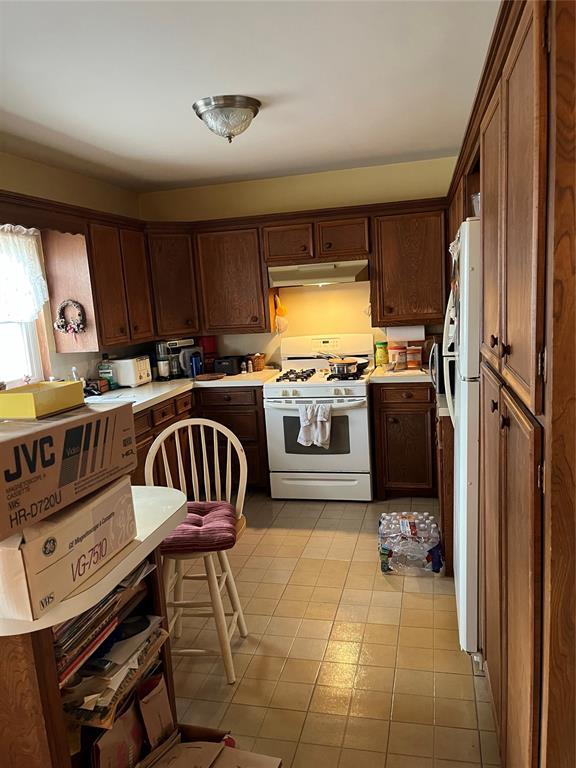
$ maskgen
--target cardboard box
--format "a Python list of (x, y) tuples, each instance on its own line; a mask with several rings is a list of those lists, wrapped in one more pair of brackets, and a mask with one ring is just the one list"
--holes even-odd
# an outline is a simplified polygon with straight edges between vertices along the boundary
[(5, 421), (0, 423), (0, 540), (5, 538), (53, 514), (123, 475), (130, 473), (137, 465), (132, 407), (130, 403), (87, 406), (39, 421)]
[(69, 595), (136, 537), (136, 526), (130, 481), (129, 477), (123, 477), (104, 489), (9, 538), (0, 542), (0, 615), (5, 618), (28, 619), (38, 618)]
[(157, 768), (281, 768), (281, 762), (279, 758), (261, 755), (255, 753), (228, 747), (221, 743), (197, 742), (181, 743), (173, 747), (166, 756), (157, 763)]

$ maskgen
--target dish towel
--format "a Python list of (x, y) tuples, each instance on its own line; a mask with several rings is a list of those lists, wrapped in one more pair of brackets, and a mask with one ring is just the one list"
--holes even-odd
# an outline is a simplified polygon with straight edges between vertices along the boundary
[(316, 406), (314, 438), (314, 444), (321, 448), (328, 449), (330, 446), (331, 430), (331, 414), (332, 408), (330, 404), (321, 404)]
[(312, 405), (299, 405), (298, 407), (300, 422), (300, 430), (297, 438), (297, 442), (302, 445), (308, 447), (314, 443), (314, 437), (316, 414), (316, 406)]

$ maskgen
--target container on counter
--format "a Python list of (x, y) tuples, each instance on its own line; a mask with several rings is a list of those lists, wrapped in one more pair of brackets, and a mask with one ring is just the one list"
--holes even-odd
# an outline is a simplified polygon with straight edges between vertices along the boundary
[(388, 345), (389, 361), (394, 371), (405, 370), (407, 365), (407, 349), (406, 344), (396, 343)]
[(418, 346), (408, 346), (406, 352), (406, 360), (408, 369), (420, 369), (422, 366), (422, 347)]

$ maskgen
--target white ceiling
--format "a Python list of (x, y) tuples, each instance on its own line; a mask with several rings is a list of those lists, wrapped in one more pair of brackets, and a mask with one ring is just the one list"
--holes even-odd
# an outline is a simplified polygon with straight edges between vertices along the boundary
[[(483, 64), (499, 3), (492, 0), (445, 0), (266, 2), (47, 2), (2, 2), (2, 69), (0, 93), (5, 150), (87, 173), (118, 183), (145, 189), (274, 176), (443, 156), (458, 152)], [(225, 93), (239, 93), (258, 97), (264, 107), (248, 131), (230, 144), (210, 133), (190, 108), (197, 98)]]

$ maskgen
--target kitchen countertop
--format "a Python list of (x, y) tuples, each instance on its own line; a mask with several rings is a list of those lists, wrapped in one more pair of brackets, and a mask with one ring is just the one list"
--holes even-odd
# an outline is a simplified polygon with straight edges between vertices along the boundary
[(280, 371), (276, 369), (265, 369), (261, 371), (243, 374), (225, 376), (224, 378), (210, 381), (198, 381), (194, 380), (193, 384), (194, 388), (219, 387), (261, 386), (272, 378), (279, 375)]
[(152, 382), (135, 388), (123, 387), (103, 394), (99, 396), (85, 397), (86, 402), (92, 404), (116, 402), (121, 403), (132, 402), (134, 414), (138, 412), (158, 404), (168, 399), (192, 390), (193, 381), (185, 379), (162, 382)]
[(370, 383), (382, 384), (426, 383), (431, 384), (431, 376), (427, 370), (415, 369), (410, 369), (394, 372), (385, 370), (381, 367), (376, 367), (370, 378)]
[(90, 404), (117, 402), (119, 403), (132, 402), (133, 412), (137, 413), (160, 403), (168, 399), (197, 388), (218, 387), (238, 387), (247, 386), (254, 387), (261, 386), (271, 378), (278, 375), (279, 371), (270, 369), (264, 371), (228, 376), (218, 380), (206, 381), (196, 381), (188, 379), (179, 379), (163, 382), (153, 382), (134, 388), (124, 387), (105, 393), (100, 396), (85, 397), (85, 401)]

